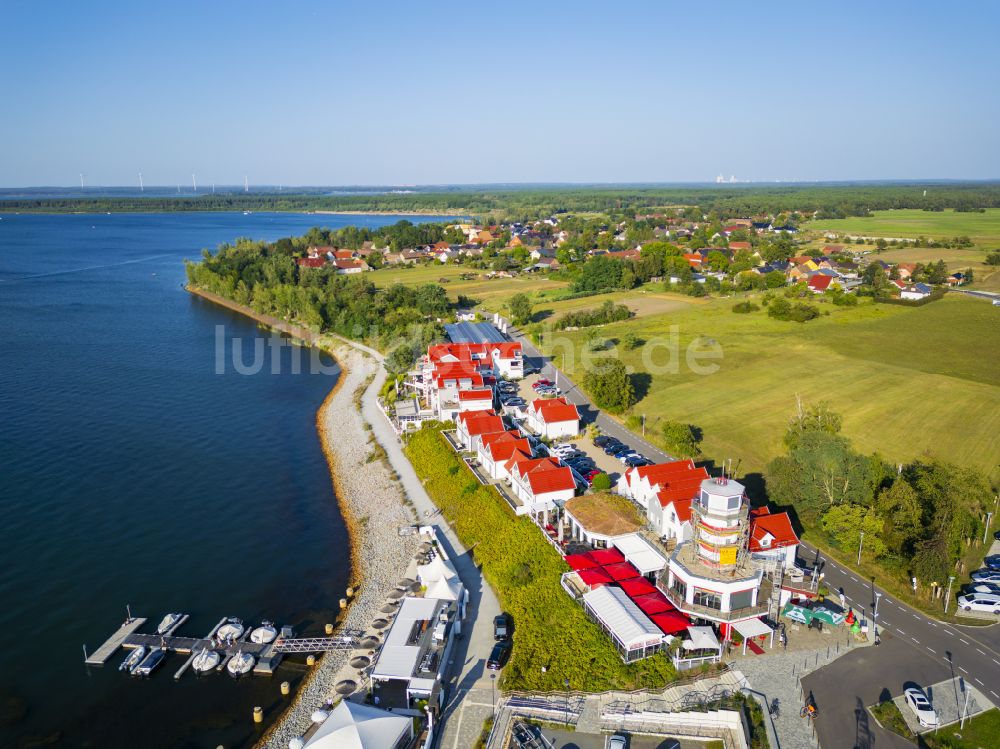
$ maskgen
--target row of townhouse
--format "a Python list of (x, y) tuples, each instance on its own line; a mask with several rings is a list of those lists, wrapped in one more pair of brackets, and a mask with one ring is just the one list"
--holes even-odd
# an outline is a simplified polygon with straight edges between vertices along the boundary
[(366, 256), (375, 250), (362, 250), (336, 249), (332, 247), (309, 247), (305, 257), (297, 258), (296, 263), (301, 268), (320, 268), (329, 266), (335, 268), (337, 274), (356, 274), (372, 270), (365, 260)]
[(556, 508), (556, 503), (570, 499), (575, 495), (577, 483), (570, 468), (550, 456), (536, 457), (529, 439), (516, 429), (507, 429), (501, 417), (491, 410), (460, 412), (456, 419), (456, 438), (462, 449), (475, 454), (482, 469), (490, 478), (508, 484), (519, 504), (516, 513), (545, 517)]

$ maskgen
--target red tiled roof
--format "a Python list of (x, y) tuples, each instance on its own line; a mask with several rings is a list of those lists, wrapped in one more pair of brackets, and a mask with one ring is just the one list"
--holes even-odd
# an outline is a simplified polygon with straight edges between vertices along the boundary
[(436, 344), (428, 347), (428, 357), (431, 362), (437, 362), (446, 357), (451, 356), (462, 362), (469, 362), (474, 361), (474, 357), (479, 360), (492, 355), (493, 351), (499, 351), (499, 358), (504, 360), (516, 358), (517, 353), (521, 353), (522, 345), (518, 342), (488, 342), (484, 343), (464, 343)]
[(737, 241), (733, 242), (729, 242), (729, 249), (734, 250), (750, 250), (752, 246), (750, 242), (742, 241)]
[(312, 257), (298, 258), (296, 261), (300, 267), (307, 267), (314, 268), (323, 267), (327, 262), (326, 256), (321, 256), (319, 257)]
[(335, 258), (340, 259), (350, 259), (354, 256), (354, 252), (349, 249), (339, 249), (334, 252)]
[(832, 276), (822, 275), (813, 275), (808, 281), (807, 285), (812, 289), (822, 291), (827, 290), (834, 279)]
[(492, 401), (493, 393), (491, 389), (473, 389), (471, 390), (464, 390), (459, 392), (459, 401)]
[[(793, 529), (787, 512), (773, 514), (761, 515), (751, 520), (751, 536), (749, 546), (750, 552), (757, 552), (799, 544), (799, 539)], [(769, 546), (762, 546), (761, 542), (768, 533), (773, 537)]]
[(683, 256), (689, 263), (690, 266), (695, 267), (701, 266), (703, 262), (703, 258), (701, 254), (697, 253), (685, 253)]
[(338, 258), (334, 262), (337, 268), (345, 270), (352, 269), (363, 269), (366, 265), (363, 260), (353, 258), (349, 259), (345, 259)]
[(696, 468), (692, 459), (683, 460), (637, 467), (629, 471), (628, 475), (637, 479), (647, 478), (651, 484), (661, 483), (661, 480), (666, 478), (671, 475), (680, 472), (690, 470)]
[(566, 466), (550, 467), (537, 466), (528, 470), (527, 475), (528, 483), (533, 495), (538, 495), (567, 490), (575, 490), (576, 484), (570, 468)]
[(521, 451), (519, 450), (514, 452), (504, 465), (506, 471), (510, 474), (516, 466), (519, 470), (522, 463), (533, 460), (529, 451)]
[(679, 521), (688, 523), (691, 519), (691, 505), (694, 497), (680, 498), (670, 497), (668, 492), (660, 492), (657, 496), (660, 502), (661, 507), (665, 508), (672, 505)]
[(579, 420), (579, 414), (576, 406), (568, 402), (564, 397), (549, 399), (535, 399), (530, 405), (531, 410), (536, 413), (542, 422), (548, 424)]
[(530, 453), (530, 444), (527, 439), (517, 439), (515, 440), (503, 440), (495, 441), (487, 447), (487, 451), (494, 462), (505, 461), (512, 457), (517, 451), (526, 454)]
[[(492, 415), (489, 415), (478, 418), (465, 421), (466, 430), (470, 437), (500, 432), (504, 431), (503, 421), (500, 416)], [(481, 412), (464, 412), (467, 413), (483, 413)]]

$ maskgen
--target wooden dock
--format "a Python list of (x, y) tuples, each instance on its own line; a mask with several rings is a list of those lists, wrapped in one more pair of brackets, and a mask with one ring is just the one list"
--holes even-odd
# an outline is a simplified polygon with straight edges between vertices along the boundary
[(93, 653), (85, 657), (86, 665), (104, 665), (124, 643), (127, 638), (135, 634), (146, 622), (146, 618), (140, 617), (125, 621), (111, 637)]

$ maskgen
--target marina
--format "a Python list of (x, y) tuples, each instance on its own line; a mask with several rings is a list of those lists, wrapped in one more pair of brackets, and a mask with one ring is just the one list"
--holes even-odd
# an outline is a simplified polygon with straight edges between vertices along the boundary
[(175, 634), (189, 618), (189, 614), (167, 614), (161, 623), (162, 634), (138, 632), (149, 619), (142, 617), (130, 617), (97, 649), (90, 655), (84, 645), (84, 663), (89, 666), (103, 666), (120, 650), (133, 651), (118, 669), (134, 675), (150, 675), (168, 654), (175, 653), (189, 656), (173, 675), (177, 681), (191, 668), (198, 674), (225, 670), (235, 677), (250, 673), (271, 675), (286, 655), (295, 654), (310, 655), (359, 647), (364, 631), (348, 630), (325, 637), (295, 638), (291, 627), (283, 626), (278, 630), (267, 620), (256, 628), (246, 627), (238, 618), (224, 617), (202, 638)]

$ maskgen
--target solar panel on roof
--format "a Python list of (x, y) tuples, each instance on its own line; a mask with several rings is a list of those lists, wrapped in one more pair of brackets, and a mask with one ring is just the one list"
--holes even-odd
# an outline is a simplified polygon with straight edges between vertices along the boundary
[(499, 343), (507, 340), (501, 332), (491, 323), (482, 322), (478, 323), (466, 322), (448, 324), (444, 326), (449, 339), (454, 343)]

